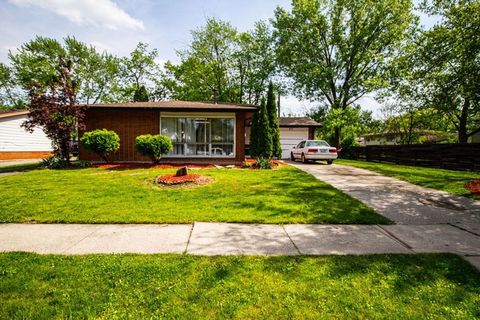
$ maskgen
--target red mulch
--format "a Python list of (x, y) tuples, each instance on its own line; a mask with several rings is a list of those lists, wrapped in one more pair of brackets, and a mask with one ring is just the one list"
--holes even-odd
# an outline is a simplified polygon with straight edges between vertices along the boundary
[(92, 167), (111, 170), (120, 170), (137, 169), (142, 168), (149, 169), (153, 168), (158, 169), (166, 169), (186, 167), (191, 168), (214, 168), (214, 165), (210, 164), (159, 164), (137, 163), (114, 163), (110, 164), (97, 164)]
[(156, 182), (160, 184), (167, 185), (175, 185), (194, 182), (200, 184), (209, 182), (209, 178), (202, 176), (198, 174), (187, 174), (189, 175), (181, 176), (169, 175), (156, 177)]
[(480, 179), (475, 179), (465, 184), (465, 188), (466, 188), (472, 193), (478, 195), (480, 195)]

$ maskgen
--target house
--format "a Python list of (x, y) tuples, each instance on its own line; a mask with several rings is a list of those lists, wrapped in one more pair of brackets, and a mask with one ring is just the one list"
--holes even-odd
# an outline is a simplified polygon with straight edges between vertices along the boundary
[[(247, 119), (251, 119), (253, 113), (258, 111), (258, 107), (253, 105), (226, 103), (173, 101), (163, 101), (159, 102), (137, 102), (97, 104), (87, 106), (85, 119), (86, 131), (105, 128), (116, 132), (120, 138), (120, 149), (112, 155), (111, 160), (117, 162), (140, 162), (149, 161), (149, 159), (139, 154), (135, 149), (135, 138), (140, 135), (147, 134), (160, 134), (168, 136), (172, 140), (174, 148), (169, 154), (163, 157), (162, 162), (191, 163), (241, 164), (245, 158), (245, 128)], [(79, 151), (80, 160), (97, 161), (101, 160), (95, 154), (86, 150), (80, 146)]]
[[(291, 149), (303, 140), (311, 139), (315, 139), (315, 129), (322, 127), (321, 124), (309, 118), (305, 117), (279, 117), (280, 135), (280, 141), (282, 149), (282, 159), (289, 159), (290, 155)], [(250, 136), (251, 122), (249, 122), (246, 131), (246, 143), (248, 147), (250, 140)]]
[(29, 110), (18, 110), (16, 111), (6, 111), (0, 112), (0, 160), (29, 159), (38, 159), (46, 157), (50, 155), (52, 151), (51, 141), (40, 128), (35, 129), (33, 133), (28, 132), (20, 125), (28, 119)]
[[(217, 102), (160, 101), (162, 102), (136, 102), (96, 104), (87, 106), (85, 121), (86, 131), (105, 128), (116, 132), (120, 138), (120, 149), (112, 155), (111, 160), (117, 162), (140, 162), (150, 160), (136, 152), (134, 145), (136, 137), (143, 134), (160, 134), (168, 136), (172, 140), (174, 148), (168, 155), (164, 156), (162, 162), (173, 163), (192, 163), (241, 164), (244, 160), (250, 137), (250, 125), (254, 112), (258, 112), (258, 106), (251, 105)], [(305, 117), (281, 117), (279, 121), (280, 127), (280, 136), (284, 159), (289, 157), (291, 148), (303, 140), (314, 138), (315, 129), (322, 125)], [(80, 145), (79, 156), (81, 160), (100, 161), (97, 155), (84, 149)]]

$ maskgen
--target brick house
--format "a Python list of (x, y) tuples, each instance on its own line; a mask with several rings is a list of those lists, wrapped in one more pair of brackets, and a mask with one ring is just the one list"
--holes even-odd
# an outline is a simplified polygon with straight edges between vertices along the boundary
[[(86, 131), (105, 128), (116, 132), (120, 138), (120, 149), (112, 155), (111, 160), (115, 162), (142, 162), (150, 160), (136, 152), (134, 145), (136, 137), (143, 134), (160, 134), (168, 136), (172, 140), (174, 147), (172, 151), (162, 159), (164, 163), (194, 163), (241, 164), (245, 158), (245, 127), (247, 122), (258, 109), (258, 106), (227, 103), (172, 101), (163, 101), (159, 102), (137, 102), (96, 104), (87, 106), (85, 121)], [(99, 157), (79, 146), (79, 156), (81, 160), (100, 161)]]

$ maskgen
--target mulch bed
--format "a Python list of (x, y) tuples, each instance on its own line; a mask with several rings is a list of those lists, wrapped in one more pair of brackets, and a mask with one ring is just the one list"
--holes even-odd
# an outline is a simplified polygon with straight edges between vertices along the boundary
[(480, 195), (480, 179), (475, 179), (465, 184), (465, 188), (467, 188), (471, 193), (476, 195)]
[(114, 163), (110, 164), (97, 164), (92, 167), (111, 170), (118, 170), (141, 169), (168, 169), (185, 167), (198, 169), (207, 168), (214, 168), (215, 166), (211, 164), (159, 164), (137, 163)]
[(197, 174), (188, 174), (184, 176), (167, 175), (163, 176), (158, 176), (155, 180), (157, 184), (160, 184), (168, 186), (186, 184), (190, 183), (201, 184), (206, 184), (210, 182), (211, 178)]

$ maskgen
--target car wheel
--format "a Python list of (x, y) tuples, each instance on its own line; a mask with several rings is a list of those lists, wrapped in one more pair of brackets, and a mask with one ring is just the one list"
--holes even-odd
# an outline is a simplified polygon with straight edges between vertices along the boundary
[(333, 163), (333, 160), (327, 160), (327, 164), (330, 165)]
[(291, 152), (291, 158), (290, 156), (291, 161), (295, 161), (295, 158), (293, 152)]
[(302, 153), (301, 157), (302, 163), (306, 164), (308, 161), (305, 157), (306, 156)]

